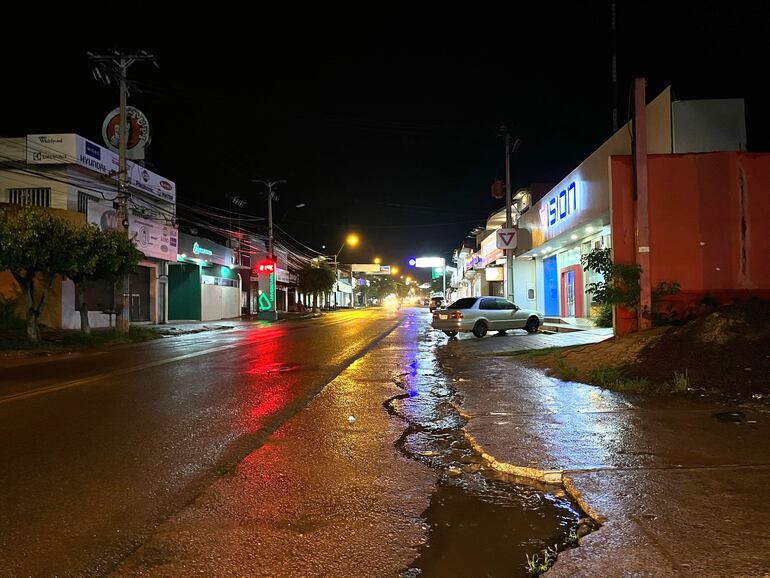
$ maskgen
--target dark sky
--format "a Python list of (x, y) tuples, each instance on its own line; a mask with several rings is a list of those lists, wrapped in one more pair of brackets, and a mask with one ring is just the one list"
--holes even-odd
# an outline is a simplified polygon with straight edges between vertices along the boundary
[[(222, 6), (223, 12), (155, 15), (158, 4), (132, 3), (124, 18), (125, 33), (106, 14), (98, 27), (72, 11), (46, 15), (50, 26), (59, 16), (79, 24), (46, 28), (30, 13), (7, 47), (2, 71), (8, 83), (3, 92), (3, 137), (38, 132), (74, 132), (99, 141), (104, 114), (117, 105), (117, 90), (94, 81), (86, 52), (139, 48), (155, 54), (160, 69), (139, 62), (130, 69), (129, 78), (136, 85), (129, 102), (149, 115), (153, 137), (148, 159), (154, 171), (177, 181), (179, 205), (200, 203), (227, 208), (226, 193), (235, 193), (249, 201), (244, 212), (264, 216), (267, 208), (252, 178), (283, 178), (275, 221), (301, 241), (320, 250), (322, 244), (336, 252), (347, 230), (356, 230), (363, 240), (358, 250), (342, 253), (345, 261), (370, 261), (376, 254), (386, 262), (402, 263), (412, 255), (439, 254), (448, 257), (468, 232), (502, 204), (488, 194), (494, 178), (504, 178), (504, 151), (497, 127), (506, 122), (522, 143), (512, 162), (514, 187), (562, 178), (610, 135), (612, 98), (610, 78), (610, 3), (599, 2), (540, 2), (532, 6), (482, 12), (465, 6), (449, 9), (446, 2), (425, 13), (384, 3), (359, 10), (308, 12), (296, 5), (290, 13), (269, 13), (258, 5)], [(766, 82), (770, 11), (758, 2), (681, 2), (618, 2), (617, 38), (620, 122), (627, 120), (629, 83), (635, 75), (648, 77), (648, 99), (671, 83), (676, 97), (746, 97), (750, 150), (770, 150), (770, 120)]]

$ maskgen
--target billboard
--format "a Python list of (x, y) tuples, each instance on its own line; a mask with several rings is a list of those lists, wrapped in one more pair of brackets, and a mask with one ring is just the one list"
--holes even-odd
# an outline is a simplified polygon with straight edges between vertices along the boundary
[(129, 235), (138, 249), (148, 257), (169, 261), (176, 261), (178, 252), (178, 231), (172, 227), (130, 215), (129, 220)]
[[(43, 135), (27, 135), (27, 164), (75, 164), (102, 174), (111, 176), (115, 181), (119, 166), (119, 158), (117, 154), (76, 134), (47, 134)], [(175, 183), (131, 161), (126, 161), (127, 185), (169, 203), (176, 203), (176, 187)]]

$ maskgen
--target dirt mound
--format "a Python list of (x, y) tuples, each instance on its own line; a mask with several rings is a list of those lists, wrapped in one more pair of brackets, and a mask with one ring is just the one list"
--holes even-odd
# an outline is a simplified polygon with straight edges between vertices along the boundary
[(770, 393), (770, 301), (749, 300), (724, 306), (710, 314), (663, 334), (657, 339), (651, 341), (637, 354), (637, 363), (630, 366), (629, 373), (635, 377), (641, 377), (657, 383), (670, 382), (675, 372), (687, 371), (690, 387), (729, 392)]

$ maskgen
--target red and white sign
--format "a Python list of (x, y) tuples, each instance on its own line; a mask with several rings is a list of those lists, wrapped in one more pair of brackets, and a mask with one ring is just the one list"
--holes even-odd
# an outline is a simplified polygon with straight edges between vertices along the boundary
[(270, 260), (266, 259), (259, 262), (256, 267), (256, 272), (260, 274), (266, 274), (275, 273), (275, 261)]
[(500, 249), (515, 249), (517, 246), (517, 229), (503, 229), (496, 230), (496, 246)]

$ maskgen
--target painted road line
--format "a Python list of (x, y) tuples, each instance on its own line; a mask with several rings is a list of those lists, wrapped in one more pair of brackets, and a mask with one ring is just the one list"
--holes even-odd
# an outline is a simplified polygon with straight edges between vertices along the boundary
[(245, 344), (231, 344), (223, 346), (195, 352), (174, 357), (155, 361), (133, 366), (110, 372), (84, 378), (69, 381), (59, 384), (38, 388), (33, 390), (15, 393), (0, 397), (0, 404), (36, 396), (52, 392), (79, 386), (101, 380), (119, 376), (183, 360), (221, 351), (237, 348)]

